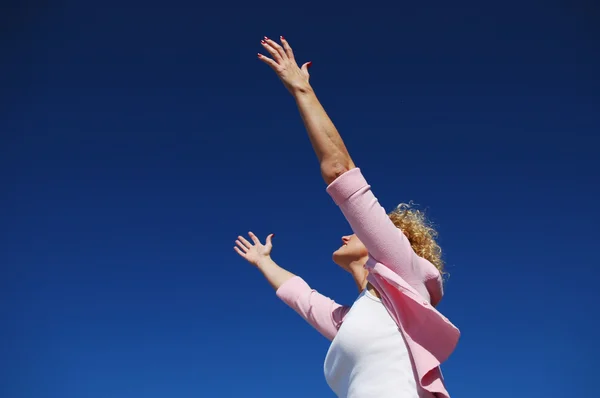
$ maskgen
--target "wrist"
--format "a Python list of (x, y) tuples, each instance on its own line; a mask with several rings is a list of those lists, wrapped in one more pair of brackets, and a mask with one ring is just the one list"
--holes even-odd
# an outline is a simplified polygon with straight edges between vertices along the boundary
[(289, 90), (290, 90), (291, 94), (296, 98), (310, 94), (314, 94), (314, 92), (311, 86), (308, 82), (304, 82), (306, 83), (302, 83), (291, 86)]
[(272, 260), (270, 256), (267, 256), (261, 259), (255, 264), (258, 269), (262, 272), (264, 272), (265, 269), (271, 267), (275, 264), (273, 260)]

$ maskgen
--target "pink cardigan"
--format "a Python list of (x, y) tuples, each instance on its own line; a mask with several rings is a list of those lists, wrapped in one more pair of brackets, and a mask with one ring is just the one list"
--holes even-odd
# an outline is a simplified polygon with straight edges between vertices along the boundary
[[(355, 168), (343, 174), (327, 187), (327, 191), (342, 211), (357, 237), (362, 241), (370, 254), (365, 266), (369, 273), (368, 279), (381, 295), (382, 301), (400, 328), (414, 361), (414, 368), (421, 387), (439, 397), (449, 398), (439, 366), (453, 352), (461, 333), (450, 321), (434, 308), (443, 296), (442, 278), (437, 269), (428, 261), (416, 255), (402, 231), (395, 226), (372, 192), (360, 169)], [(301, 278), (296, 276), (283, 284), (276, 292), (279, 297), (329, 340), (333, 340), (350, 307), (340, 305), (311, 289)]]

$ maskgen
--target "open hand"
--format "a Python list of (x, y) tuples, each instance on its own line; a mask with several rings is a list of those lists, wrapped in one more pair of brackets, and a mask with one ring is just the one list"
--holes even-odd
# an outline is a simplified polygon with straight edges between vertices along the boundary
[(273, 59), (259, 53), (258, 58), (271, 67), (277, 74), (285, 86), (292, 94), (296, 91), (305, 89), (309, 87), (308, 81), (310, 76), (308, 70), (312, 62), (308, 62), (299, 67), (295, 60), (293, 52), (287, 40), (280, 35), (281, 45), (265, 36), (261, 43), (264, 48), (269, 52)]
[(253, 265), (258, 267), (262, 261), (269, 259), (272, 248), (272, 239), (274, 234), (268, 235), (264, 246), (257, 237), (250, 231), (248, 234), (253, 243), (250, 242), (241, 236), (238, 236), (234, 250), (242, 257)]

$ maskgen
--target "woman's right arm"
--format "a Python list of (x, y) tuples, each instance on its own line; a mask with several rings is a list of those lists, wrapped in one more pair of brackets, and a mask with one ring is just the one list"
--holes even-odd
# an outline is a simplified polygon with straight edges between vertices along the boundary
[(276, 291), (284, 284), (288, 281), (296, 276), (296, 275), (292, 273), (281, 267), (276, 263), (269, 257), (258, 263), (257, 267), (261, 272), (265, 278), (269, 283)]
[(276, 291), (277, 296), (295, 311), (311, 325), (323, 335), (330, 340), (334, 338), (350, 307), (341, 305), (311, 288), (303, 279), (284, 269), (271, 259), (270, 254), (272, 247), (272, 235), (268, 236), (264, 246), (253, 233), (249, 233), (252, 243), (241, 236), (237, 239), (234, 249), (238, 254), (260, 270), (269, 283)]
[(293, 276), (277, 288), (276, 295), (284, 302), (293, 309), (306, 321), (324, 336), (331, 341), (337, 333), (350, 307), (341, 305), (311, 288), (303, 279), (298, 276)]

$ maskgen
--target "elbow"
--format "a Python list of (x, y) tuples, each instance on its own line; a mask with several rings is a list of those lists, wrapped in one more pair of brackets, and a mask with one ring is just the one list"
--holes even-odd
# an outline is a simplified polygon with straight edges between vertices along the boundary
[(331, 184), (335, 180), (343, 174), (352, 169), (356, 167), (350, 158), (339, 161), (341, 160), (329, 161), (321, 161), (321, 173), (324, 180), (327, 185)]

